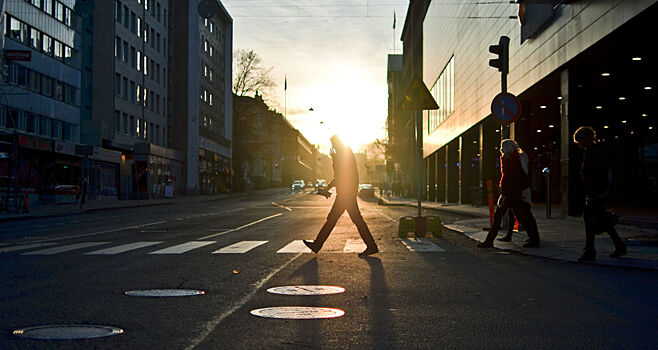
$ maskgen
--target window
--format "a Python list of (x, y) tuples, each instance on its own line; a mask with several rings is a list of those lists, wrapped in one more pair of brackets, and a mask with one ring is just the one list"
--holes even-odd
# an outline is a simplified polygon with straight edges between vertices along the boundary
[(130, 84), (130, 100), (134, 102), (136, 99), (137, 91), (135, 86), (135, 82), (133, 81), (131, 81)]
[(15, 65), (17, 74), (16, 78), (15, 83), (23, 87), (27, 87), (27, 78), (28, 80), (27, 73), (27, 69), (23, 66), (19, 65)]
[(202, 38), (202, 39), (204, 42), (204, 52), (206, 52), (206, 54), (209, 50), (209, 44), (207, 40)]
[(134, 136), (135, 134), (136, 127), (135, 122), (135, 117), (132, 115), (130, 115), (130, 135)]
[(148, 42), (149, 29), (149, 25), (145, 23), (144, 24), (143, 36), (144, 42)]
[(124, 99), (128, 99), (129, 92), (128, 85), (128, 79), (125, 77), (123, 77), (123, 84), (122, 95)]
[(209, 105), (212, 106), (213, 104), (213, 94), (211, 93), (209, 93)]
[(155, 101), (155, 109), (156, 113), (159, 113), (160, 111), (160, 95), (158, 94), (156, 94)]
[(148, 108), (149, 106), (150, 111), (154, 111), (154, 92), (152, 91), (150, 91), (148, 103)]
[(212, 69), (210, 70), (209, 71), (209, 79), (212, 83), (213, 79), (214, 81), (213, 77), (213, 73)]
[(124, 5), (123, 8), (123, 12), (124, 16), (123, 21), (123, 25), (125, 28), (129, 28), (129, 19), (130, 13), (128, 7)]
[(74, 63), (73, 62), (73, 51), (71, 47), (65, 45), (64, 48), (64, 62), (68, 64)]
[(50, 136), (51, 128), (50, 122), (51, 118), (44, 116), (40, 116), (39, 119), (39, 135), (46, 136)]
[(40, 73), (30, 70), (29, 73), (29, 89), (38, 93), (41, 93), (41, 78)]
[(52, 55), (53, 51), (53, 39), (49, 36), (43, 33), (42, 38), (42, 52), (47, 55)]
[(159, 53), (160, 51), (160, 38), (161, 38), (159, 33), (157, 33), (156, 36), (156, 48)]
[(141, 102), (142, 100), (142, 92), (141, 85), (137, 84), (136, 89), (136, 100), (137, 102)]
[(41, 8), (41, 0), (29, 0), (30, 3), (34, 6), (38, 8)]
[(126, 63), (130, 62), (129, 61), (129, 57), (128, 59), (129, 53), (129, 46), (128, 42), (124, 41), (123, 44), (123, 61)]
[(430, 92), (439, 106), (439, 110), (434, 110), (428, 111), (427, 119), (428, 133), (433, 131), (454, 112), (455, 108), (454, 97), (454, 55), (449, 61), (430, 90)]
[(38, 118), (35, 114), (31, 113), (27, 113), (25, 131), (26, 131), (30, 133), (35, 133), (36, 129), (36, 125)]
[(156, 79), (159, 84), (160, 81), (160, 66), (157, 62), (156, 64)]
[(136, 47), (131, 46), (130, 49), (130, 63), (133, 68), (136, 68), (137, 66), (137, 52), (135, 48)]
[(211, 20), (210, 23), (210, 33), (214, 33), (214, 24)]
[(115, 94), (120, 96), (121, 94), (121, 76), (117, 73), (115, 73), (114, 82), (114, 92)]
[(74, 125), (69, 123), (63, 122), (63, 135), (62, 139), (68, 141), (72, 141), (74, 137)]
[(122, 54), (122, 46), (121, 48), (122, 43), (121, 38), (117, 36), (115, 38), (115, 57), (120, 58), (121, 58)]
[(144, 55), (143, 56), (143, 71), (144, 75), (148, 75), (148, 57)]
[(31, 27), (30, 32), (30, 42), (32, 47), (38, 50), (42, 49), (41, 48), (41, 33), (37, 30)]
[(208, 78), (208, 67), (205, 63), (204, 65), (204, 77), (207, 78)]
[(142, 22), (141, 18), (138, 17), (137, 20), (136, 33), (138, 37), (141, 37), (142, 33)]
[(42, 9), (51, 16), (53, 13), (53, 0), (43, 0), (42, 3)]
[(28, 25), (20, 21), (13, 17), (11, 17), (9, 23), (10, 33), (10, 37), (24, 43), (29, 44), (28, 33)]
[(141, 119), (137, 118), (137, 121), (135, 129), (135, 134), (139, 137), (141, 137), (141, 128), (142, 130), (141, 123), (142, 125)]
[(127, 113), (122, 113), (122, 121), (123, 129), (122, 129), (124, 134), (128, 134), (128, 117)]
[(51, 136), (54, 138), (58, 139), (62, 139), (62, 121), (53, 119), (52, 121), (51, 119)]
[(119, 110), (115, 110), (114, 113), (114, 122), (113, 120), (114, 126), (114, 130), (118, 132), (120, 132), (121, 128), (120, 121), (120, 116), (121, 114)]
[(136, 52), (136, 69), (139, 71), (141, 71), (142, 63), (142, 56), (140, 51), (138, 49)]
[(70, 8), (66, 7), (64, 9), (64, 24), (70, 27), (72, 26), (73, 22), (72, 12)]
[(57, 20), (61, 22), (64, 22), (64, 5), (60, 2), (56, 1), (55, 4), (55, 13), (54, 15)]
[(155, 30), (151, 28), (150, 31), (150, 39), (151, 47), (154, 48), (155, 48)]
[(122, 15), (122, 6), (121, 2), (117, 0), (116, 2), (115, 0), (115, 16), (116, 22), (121, 23)]
[(42, 94), (49, 97), (52, 97), (53, 93), (53, 89), (52, 82), (53, 84), (53, 79), (47, 76), (43, 75), (42, 76)]
[(54, 57), (59, 60), (63, 60), (63, 44), (60, 42), (56, 40), (54, 40)]
[(131, 12), (130, 17), (130, 28), (131, 32), (135, 34), (136, 33), (136, 29), (137, 19), (136, 14), (133, 12)]
[(57, 80), (53, 80), (53, 97), (58, 100), (63, 100), (63, 87), (62, 82)]
[(157, 19), (160, 23), (161, 19), (161, 7), (160, 3), (157, 3)]

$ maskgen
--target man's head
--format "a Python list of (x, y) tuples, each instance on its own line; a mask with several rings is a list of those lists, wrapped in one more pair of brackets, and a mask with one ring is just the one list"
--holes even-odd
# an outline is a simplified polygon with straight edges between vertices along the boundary
[(596, 143), (596, 134), (595, 130), (591, 127), (587, 126), (582, 126), (576, 130), (573, 135), (573, 139), (576, 144), (583, 149), (587, 149)]

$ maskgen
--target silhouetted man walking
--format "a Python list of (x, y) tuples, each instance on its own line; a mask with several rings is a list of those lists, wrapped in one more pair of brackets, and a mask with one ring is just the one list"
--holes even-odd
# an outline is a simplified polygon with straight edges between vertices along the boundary
[(358, 205), (357, 200), (359, 177), (355, 157), (351, 149), (343, 143), (337, 135), (331, 136), (332, 149), (331, 154), (333, 162), (334, 178), (323, 191), (317, 191), (328, 198), (331, 194), (327, 191), (336, 186), (337, 196), (324, 224), (314, 241), (303, 240), (304, 244), (317, 254), (335, 226), (341, 215), (346, 209), (354, 224), (355, 224), (362, 239), (367, 246), (366, 250), (358, 254), (361, 257), (369, 256), (378, 252), (378, 248), (366, 223), (361, 215)]

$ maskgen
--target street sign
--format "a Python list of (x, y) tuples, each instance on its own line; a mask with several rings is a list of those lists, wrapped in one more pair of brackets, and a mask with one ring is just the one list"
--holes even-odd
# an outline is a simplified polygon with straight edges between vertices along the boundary
[(519, 99), (515, 95), (508, 93), (504, 92), (499, 94), (495, 96), (491, 104), (491, 111), (494, 117), (502, 124), (510, 124), (518, 120), (521, 114), (521, 107)]
[(6, 58), (9, 61), (31, 61), (31, 50), (5, 50)]
[(423, 82), (418, 76), (414, 76), (402, 98), (401, 104), (400, 104), (403, 109), (414, 110), (435, 110), (440, 108)]

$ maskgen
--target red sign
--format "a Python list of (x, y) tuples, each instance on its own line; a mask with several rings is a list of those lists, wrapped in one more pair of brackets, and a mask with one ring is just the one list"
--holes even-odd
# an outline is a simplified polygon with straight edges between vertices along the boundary
[(52, 151), (52, 144), (51, 140), (44, 139), (36, 137), (32, 137), (23, 135), (18, 135), (18, 142), (20, 146), (27, 148), (44, 151)]
[(31, 50), (6, 50), (6, 59), (9, 61), (31, 61)]
[(60, 153), (72, 155), (75, 155), (75, 145), (73, 144), (58, 141), (54, 141), (54, 150), (56, 153)]

